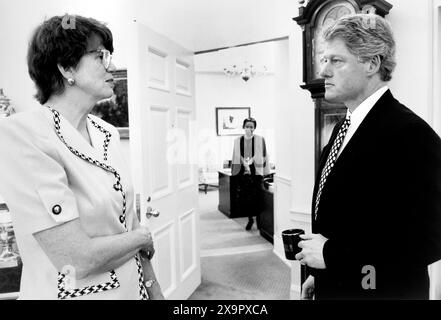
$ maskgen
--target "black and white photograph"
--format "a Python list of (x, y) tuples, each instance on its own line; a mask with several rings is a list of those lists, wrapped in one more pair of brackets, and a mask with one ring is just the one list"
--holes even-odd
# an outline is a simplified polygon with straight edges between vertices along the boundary
[(251, 108), (243, 108), (233, 107), (229, 108), (218, 107), (216, 110), (216, 122), (217, 134), (218, 136), (231, 135), (241, 135), (243, 131), (242, 125), (243, 119), (250, 117)]
[(14, 0), (0, 0), (0, 297), (0, 301), (27, 300), (164, 300), (167, 304), (152, 303), (162, 318), (210, 318), (220, 314), (278, 319), (277, 313), (290, 314), (303, 306), (310, 312), (319, 301), (369, 300), (378, 301), (441, 300), (441, 0), (163, 0)]

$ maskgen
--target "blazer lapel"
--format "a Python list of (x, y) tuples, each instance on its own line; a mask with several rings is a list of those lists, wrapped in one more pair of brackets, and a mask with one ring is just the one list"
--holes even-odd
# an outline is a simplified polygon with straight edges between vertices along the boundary
[[(106, 136), (91, 124), (89, 119), (87, 119), (87, 127), (93, 146), (87, 142), (77, 129), (73, 127), (69, 121), (60, 114), (60, 133), (63, 137), (67, 145), (71, 147), (81, 153), (95, 160), (103, 162), (103, 137)], [(48, 109), (49, 114), (53, 124), (53, 113)]]
[(387, 90), (380, 98), (370, 111), (366, 116), (354, 134), (351, 139), (341, 153), (337, 161), (335, 166), (338, 167), (344, 163), (355, 151), (353, 149), (362, 148), (368, 144), (372, 141), (374, 137), (382, 134), (380, 128), (381, 124), (384, 120), (383, 114), (385, 113), (385, 108), (393, 103), (394, 99), (390, 91), (391, 90)]
[(322, 192), (322, 199), (327, 188), (332, 188), (333, 181), (341, 175), (348, 174), (347, 170), (350, 170), (350, 166), (355, 162), (354, 158), (358, 156), (378, 139), (381, 139), (382, 131), (382, 127), (387, 124), (383, 116), (384, 110), (389, 105), (394, 104), (394, 99), (389, 89), (383, 95), (377, 102), (364, 119), (341, 153), (328, 177)]
[(320, 156), (319, 163), (318, 172), (317, 170), (316, 176), (313, 193), (312, 206), (312, 212), (314, 212), (316, 198), (318, 190), (319, 183), (321, 178), (322, 172), (325, 165), (330, 152), (332, 146), (340, 128), (344, 121), (344, 119), (341, 119), (335, 126), (332, 133), (327, 145), (324, 147)]
[(94, 126), (90, 118), (88, 118), (87, 121), (87, 127), (92, 144), (92, 148), (97, 155), (99, 155), (99, 159), (97, 160), (103, 161), (104, 159), (104, 145), (106, 138), (106, 133), (108, 133), (107, 129), (105, 134), (105, 132), (101, 132), (98, 128)]

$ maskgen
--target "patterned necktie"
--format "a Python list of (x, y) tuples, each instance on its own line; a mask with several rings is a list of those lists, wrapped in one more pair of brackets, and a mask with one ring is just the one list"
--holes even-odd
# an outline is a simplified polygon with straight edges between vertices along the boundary
[(315, 220), (317, 219), (317, 215), (319, 203), (323, 188), (328, 177), (337, 159), (337, 156), (351, 122), (349, 115), (345, 120), (340, 128), (336, 138), (333, 143), (331, 150), (329, 154), (324, 168), (321, 175), (319, 186), (315, 203)]

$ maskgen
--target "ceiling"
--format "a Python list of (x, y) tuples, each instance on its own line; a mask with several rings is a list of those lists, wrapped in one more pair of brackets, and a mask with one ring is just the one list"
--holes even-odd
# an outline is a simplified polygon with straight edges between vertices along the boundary
[(209, 50), (282, 37), (289, 35), (291, 28), (297, 27), (291, 17), (298, 15), (298, 2), (294, 0), (160, 0), (136, 0), (135, 14), (137, 19), (144, 22), (150, 27), (156, 31), (163, 34), (188, 49), (195, 52)]
[[(298, 15), (298, 0), (292, 0), (41, 0), (37, 1), (21, 0), (0, 0), (0, 12), (7, 13), (0, 23), (1, 30), (22, 30), (27, 32), (44, 18), (57, 14), (69, 13), (91, 16), (106, 22), (112, 22), (112, 27), (121, 28), (126, 21), (134, 19), (144, 23), (157, 32), (166, 36), (190, 51), (197, 52), (261, 41), (288, 36), (293, 28), (299, 28), (292, 18)], [(21, 21), (27, 21), (27, 24), (20, 24)]]

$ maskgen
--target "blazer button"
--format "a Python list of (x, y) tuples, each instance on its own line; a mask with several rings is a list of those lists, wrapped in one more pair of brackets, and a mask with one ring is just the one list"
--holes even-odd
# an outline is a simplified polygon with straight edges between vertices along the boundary
[(55, 215), (59, 215), (62, 211), (62, 209), (60, 205), (54, 205), (52, 209), (52, 213)]
[(124, 223), (125, 221), (125, 219), (123, 215), (119, 216), (119, 219), (121, 223)]

